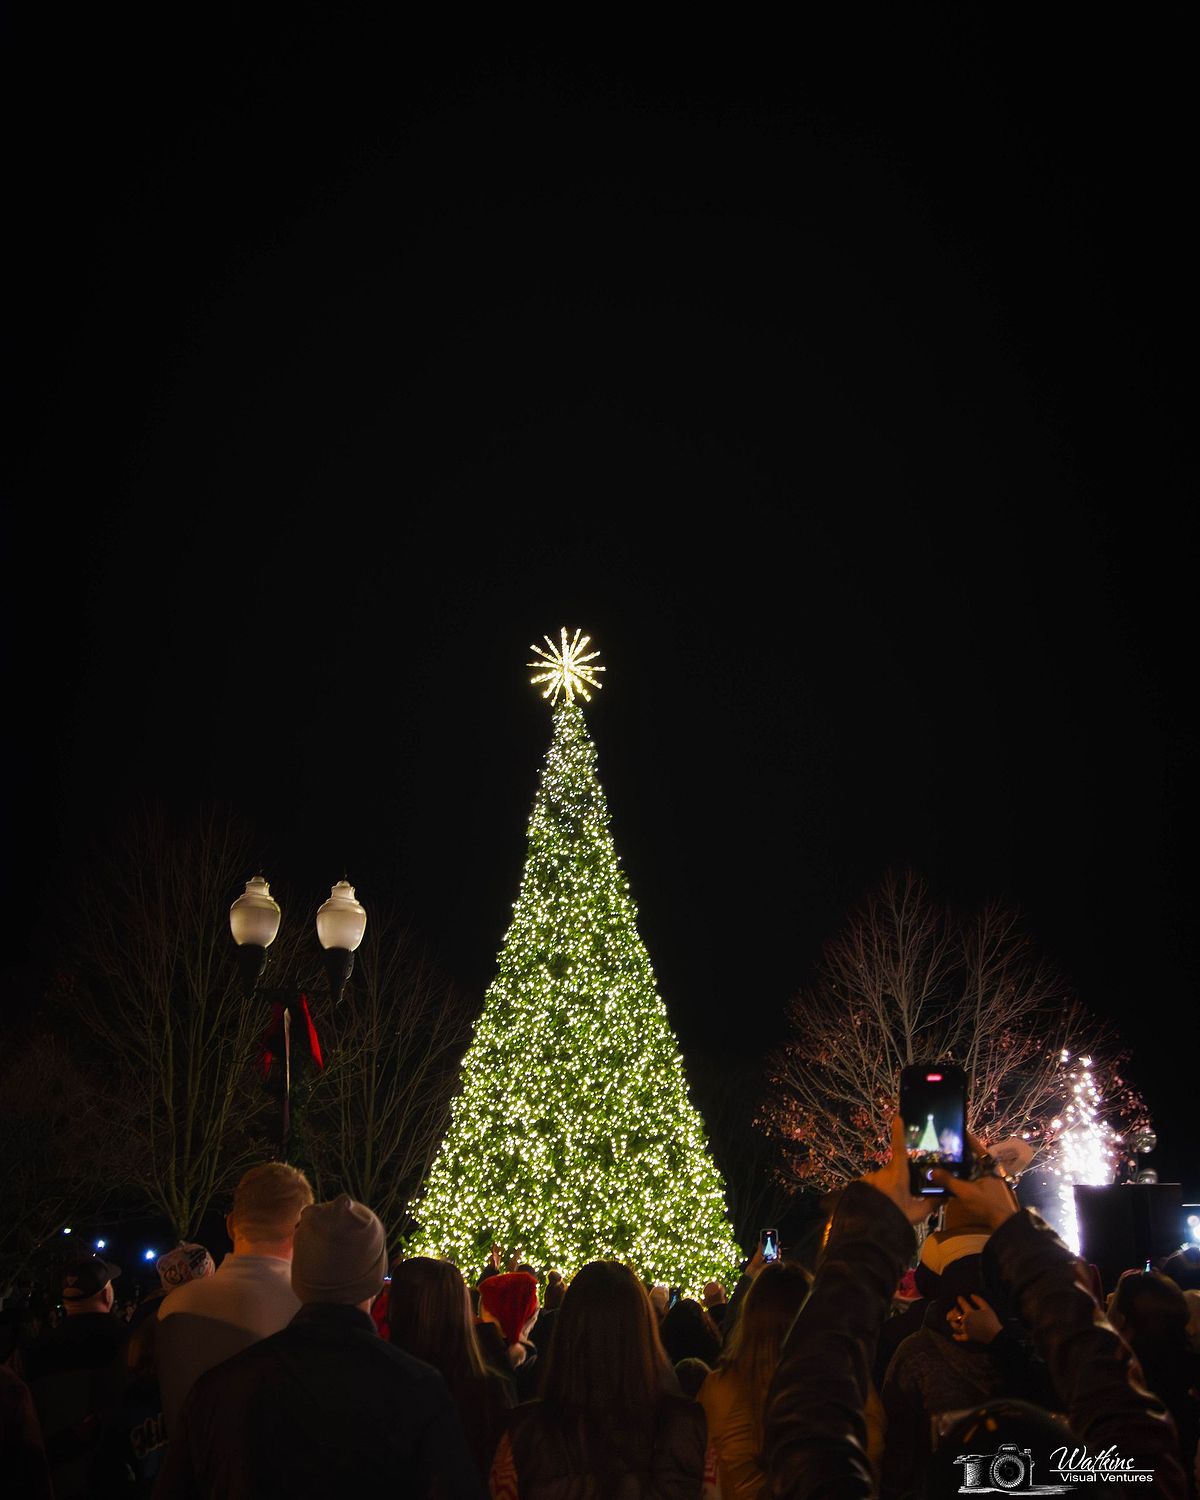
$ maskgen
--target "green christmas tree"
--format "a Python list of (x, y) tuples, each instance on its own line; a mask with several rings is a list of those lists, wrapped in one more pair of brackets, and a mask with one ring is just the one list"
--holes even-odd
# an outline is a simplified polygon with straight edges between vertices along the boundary
[(587, 637), (562, 632), (561, 649), (550, 643), (535, 680), (554, 703), (553, 732), (528, 829), (528, 855), (513, 918), (464, 1063), (447, 1133), (413, 1213), (419, 1227), (411, 1252), (447, 1257), (468, 1270), (481, 1264), (492, 1241), (535, 1265), (570, 1274), (592, 1258), (615, 1258), (630, 1263), (640, 1276), (697, 1291), (709, 1277), (728, 1278), (737, 1262), (718, 1171), (708, 1151), (701, 1117), (689, 1099), (682, 1061), (637, 925), (637, 912), (615, 851), (604, 793), (596, 776), (596, 754), (577, 697), (600, 685)]

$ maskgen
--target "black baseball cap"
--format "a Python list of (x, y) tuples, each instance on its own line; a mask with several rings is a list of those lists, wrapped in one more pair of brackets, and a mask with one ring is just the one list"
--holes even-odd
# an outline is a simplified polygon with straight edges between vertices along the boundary
[(64, 1302), (88, 1299), (102, 1290), (104, 1286), (118, 1278), (122, 1273), (121, 1268), (95, 1255), (80, 1260), (68, 1263), (62, 1268), (61, 1297)]

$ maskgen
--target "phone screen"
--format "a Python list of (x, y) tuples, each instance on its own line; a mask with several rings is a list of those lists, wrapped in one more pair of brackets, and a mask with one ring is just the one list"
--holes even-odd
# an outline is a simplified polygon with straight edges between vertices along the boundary
[(960, 1068), (947, 1064), (923, 1064), (906, 1067), (901, 1074), (900, 1109), (905, 1126), (906, 1144), (914, 1191), (930, 1197), (945, 1197), (944, 1191), (929, 1182), (928, 1175), (933, 1167), (943, 1167), (957, 1176), (963, 1175), (967, 1160), (966, 1125), (966, 1075)]
[(779, 1255), (779, 1242), (778, 1231), (772, 1227), (761, 1230), (760, 1241), (760, 1247), (763, 1260), (769, 1262), (776, 1260)]

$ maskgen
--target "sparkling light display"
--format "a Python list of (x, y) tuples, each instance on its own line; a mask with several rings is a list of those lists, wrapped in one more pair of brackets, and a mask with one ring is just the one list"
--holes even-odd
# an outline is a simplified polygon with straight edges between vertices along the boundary
[(1099, 1186), (1113, 1183), (1122, 1139), (1101, 1116), (1103, 1098), (1092, 1071), (1092, 1059), (1083, 1056), (1073, 1067), (1065, 1051), (1061, 1061), (1069, 1069), (1067, 1099), (1064, 1114), (1050, 1122), (1056, 1148), (1050, 1169), (1059, 1179), (1060, 1215), (1058, 1229), (1063, 1239), (1077, 1255), (1080, 1249), (1079, 1236), (1073, 1187), (1078, 1184)]
[(581, 669), (565, 634), (553, 730), (528, 829), (528, 856), (513, 916), (466, 1058), (449, 1128), (412, 1214), (420, 1227), (410, 1243), (411, 1253), (445, 1256), (470, 1274), (481, 1266), (492, 1243), (542, 1269), (555, 1268), (569, 1276), (591, 1258), (614, 1257), (630, 1263), (640, 1276), (699, 1292), (707, 1279), (733, 1276), (739, 1253), (730, 1231), (719, 1174), (708, 1150), (701, 1118), (689, 1098), (681, 1057), (636, 924), (637, 912), (613, 845), (606, 799), (595, 773), (595, 752), (569, 676)]
[(590, 702), (589, 687), (599, 689), (604, 685), (597, 680), (596, 674), (606, 671), (606, 667), (589, 665), (600, 655), (598, 650), (586, 653), (590, 638), (577, 629), (573, 639), (568, 643), (566, 627), (561, 630), (561, 646), (556, 646), (548, 635), (543, 637), (549, 648), (548, 652), (534, 643), (530, 648), (540, 659), (526, 664), (539, 669), (531, 679), (533, 685), (547, 684), (541, 696), (557, 703), (560, 692), (564, 694), (567, 701), (573, 701), (576, 694)]

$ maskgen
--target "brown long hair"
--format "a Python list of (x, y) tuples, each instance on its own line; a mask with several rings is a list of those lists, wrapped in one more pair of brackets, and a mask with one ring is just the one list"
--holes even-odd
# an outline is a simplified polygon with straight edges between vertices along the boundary
[(762, 1269), (745, 1295), (736, 1324), (726, 1343), (719, 1366), (737, 1377), (749, 1403), (760, 1439), (767, 1393), (781, 1354), (784, 1342), (795, 1318), (806, 1300), (811, 1282), (809, 1274), (798, 1264), (776, 1261)]
[(581, 1436), (592, 1456), (603, 1456), (614, 1443), (624, 1451), (637, 1453), (652, 1444), (658, 1401), (674, 1385), (671, 1368), (660, 1339), (657, 1319), (641, 1282), (629, 1267), (612, 1261), (594, 1261), (583, 1267), (572, 1279), (559, 1309), (541, 1387), (541, 1403), (548, 1417)]
[(400, 1262), (393, 1268), (388, 1305), (390, 1342), (440, 1371), (452, 1392), (461, 1392), (470, 1382), (486, 1379), (486, 1368), (476, 1340), (466, 1284), (459, 1270), (450, 1263), (420, 1256)]

